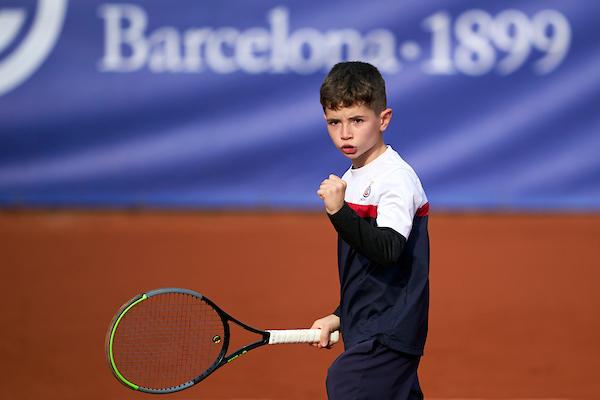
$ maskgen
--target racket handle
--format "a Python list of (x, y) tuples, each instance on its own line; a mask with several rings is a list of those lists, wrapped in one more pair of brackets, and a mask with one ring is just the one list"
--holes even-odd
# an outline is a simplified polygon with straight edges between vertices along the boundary
[[(268, 344), (284, 344), (307, 343), (318, 343), (320, 340), (321, 329), (299, 329), (297, 330), (269, 330), (270, 335)], [(330, 336), (330, 341), (332, 344), (339, 342), (339, 331), (333, 331)]]

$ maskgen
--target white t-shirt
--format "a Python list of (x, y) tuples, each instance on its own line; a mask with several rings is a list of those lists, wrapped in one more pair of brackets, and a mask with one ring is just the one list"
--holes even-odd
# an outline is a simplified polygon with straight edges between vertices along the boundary
[(345, 200), (349, 205), (359, 216), (376, 218), (377, 227), (390, 227), (408, 239), (412, 226), (413, 220), (416, 215), (428, 215), (428, 201), (419, 179), (412, 167), (401, 158), (399, 154), (388, 145), (386, 151), (375, 159), (364, 166), (356, 169), (351, 168), (345, 172), (342, 178), (347, 184)]

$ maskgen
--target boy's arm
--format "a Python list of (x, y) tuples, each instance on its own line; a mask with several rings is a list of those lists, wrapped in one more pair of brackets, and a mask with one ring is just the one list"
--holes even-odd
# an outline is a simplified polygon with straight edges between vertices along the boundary
[(399, 258), (406, 243), (406, 238), (392, 228), (372, 226), (366, 221), (358, 216), (347, 204), (344, 200), (346, 186), (346, 182), (335, 175), (331, 175), (322, 182), (317, 193), (324, 203), (325, 208), (335, 228), (343, 239), (362, 254), (374, 262), (384, 266), (394, 264)]
[(400, 257), (406, 243), (406, 238), (391, 228), (384, 227), (382, 228), (370, 225), (367, 221), (360, 217), (345, 203), (338, 211), (333, 214), (329, 214), (329, 218), (341, 238), (366, 257), (378, 264), (384, 266), (395, 264)]

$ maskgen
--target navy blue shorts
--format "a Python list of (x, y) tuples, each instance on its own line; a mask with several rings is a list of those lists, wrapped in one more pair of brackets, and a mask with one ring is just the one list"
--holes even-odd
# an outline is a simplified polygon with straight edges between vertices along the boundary
[(369, 340), (358, 344), (348, 349), (337, 358), (328, 370), (326, 386), (329, 400), (418, 400), (424, 399), (419, 385), (417, 373), (420, 357), (407, 354), (390, 349), (375, 340)]

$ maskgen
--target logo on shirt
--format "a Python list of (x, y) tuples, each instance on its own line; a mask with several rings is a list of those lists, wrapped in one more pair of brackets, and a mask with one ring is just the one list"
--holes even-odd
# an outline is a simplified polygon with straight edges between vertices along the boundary
[(367, 187), (363, 193), (363, 198), (366, 198), (370, 196), (371, 192), (371, 186), (373, 182), (371, 182), (368, 187)]

